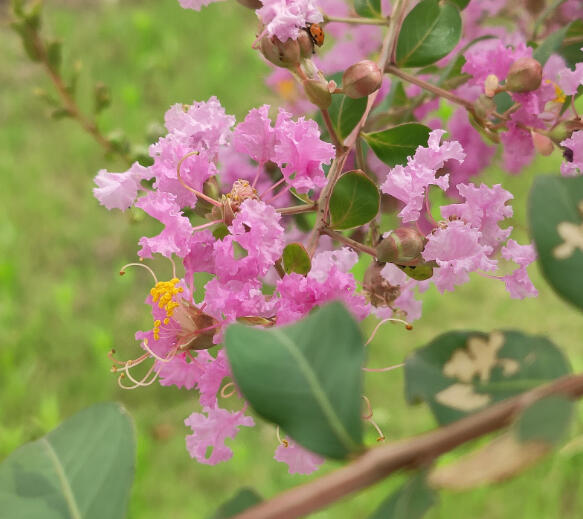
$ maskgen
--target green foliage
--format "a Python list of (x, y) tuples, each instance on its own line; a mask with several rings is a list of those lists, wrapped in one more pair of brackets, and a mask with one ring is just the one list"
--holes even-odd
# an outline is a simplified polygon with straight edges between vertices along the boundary
[(452, 3), (446, 1), (442, 4), (436, 0), (423, 0), (411, 10), (403, 22), (398, 38), (396, 52), (396, 62), (399, 67), (420, 67), (434, 63), (451, 52), (458, 42), (461, 36), (462, 24), (458, 7)]
[(521, 415), (515, 426), (518, 439), (523, 442), (534, 441), (540, 441), (552, 445), (559, 443), (565, 436), (571, 423), (573, 417), (574, 405), (572, 401), (560, 396), (551, 396), (537, 401), (526, 409)]
[(348, 172), (342, 175), (336, 183), (333, 188), (330, 200), (330, 206), (331, 226), (336, 229), (348, 229), (361, 226), (372, 220), (378, 214), (380, 203), (380, 195), (376, 184), (360, 170)]
[(311, 269), (311, 260), (307, 252), (301, 243), (289, 243), (284, 249), (282, 255), (284, 270), (287, 274), (294, 272), (305, 276)]
[(535, 50), (533, 53), (533, 58), (540, 62), (543, 67), (551, 55), (559, 50), (562, 45), (570, 25), (566, 25), (550, 34)]
[(529, 212), (530, 225), (533, 238), (538, 254), (539, 265), (544, 275), (559, 295), (583, 310), (583, 177), (566, 178), (546, 176), (537, 179), (532, 188), (530, 197)]
[(423, 146), (427, 145), (430, 129), (422, 124), (412, 122), (403, 124), (381, 131), (373, 133), (364, 133), (363, 136), (368, 145), (372, 148), (378, 158), (388, 165), (392, 167), (398, 164), (406, 164), (408, 156), (413, 156), (418, 146)]
[(342, 94), (334, 94), (332, 97), (332, 103), (328, 109), (333, 127), (340, 141), (343, 141), (351, 132), (361, 119), (365, 111), (367, 104), (367, 97), (353, 99)]
[(354, 8), (357, 14), (362, 17), (374, 18), (377, 17), (379, 18), (382, 17), (381, 4), (380, 0), (354, 0)]
[(567, 45), (561, 46), (558, 52), (563, 57), (570, 68), (574, 68), (576, 64), (583, 59), (583, 53), (581, 50), (581, 38), (583, 38), (583, 20), (577, 20), (569, 24), (567, 32), (565, 35), (565, 39), (577, 40)]
[(228, 357), (237, 385), (254, 410), (264, 418), (278, 425), (297, 442), (312, 451), (331, 458), (342, 459), (361, 449), (362, 439), (361, 401), (362, 389), (362, 366), (364, 362), (363, 342), (358, 325), (342, 304), (335, 302), (316, 310), (308, 317), (292, 325), (274, 329), (259, 329), (236, 324), (227, 329), (225, 343)]
[(16, 519), (80, 519), (125, 518), (134, 472), (134, 437), (131, 419), (121, 406), (111, 403), (95, 405), (80, 412), (67, 420), (41, 439), (23, 446), (11, 454), (0, 466), (0, 509), (5, 517)]
[(216, 513), (212, 517), (212, 519), (227, 519), (234, 516), (259, 503), (262, 501), (262, 497), (250, 488), (242, 488), (230, 499), (220, 506)]
[(413, 475), (397, 490), (384, 501), (369, 519), (421, 519), (432, 506), (436, 503), (437, 499), (435, 492), (427, 486), (426, 475), (425, 471), (420, 471)]
[(489, 335), (478, 332), (460, 332), (446, 332), (407, 358), (405, 366), (406, 398), (411, 403), (426, 401), (439, 424), (446, 424), (501, 400), (515, 395), (569, 373), (570, 369), (562, 353), (554, 344), (544, 337), (527, 335), (517, 331), (493, 332)]

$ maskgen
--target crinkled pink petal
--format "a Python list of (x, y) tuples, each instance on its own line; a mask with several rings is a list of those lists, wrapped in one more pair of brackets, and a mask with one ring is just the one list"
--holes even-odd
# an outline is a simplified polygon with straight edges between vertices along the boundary
[(324, 282), (328, 277), (330, 271), (334, 266), (341, 272), (348, 273), (358, 261), (358, 254), (348, 247), (344, 247), (338, 250), (325, 251), (318, 253), (313, 257), (309, 274), (310, 277), (320, 282)]
[(570, 138), (566, 139), (561, 142), (561, 146), (568, 149), (572, 153), (572, 157), (569, 155), (561, 165), (561, 172), (563, 176), (575, 176), (583, 174), (583, 130), (573, 132)]
[(234, 131), (234, 147), (238, 152), (245, 153), (261, 165), (274, 158), (274, 148), (276, 140), (276, 132), (272, 125), (268, 114), (270, 105), (264, 105), (259, 108), (255, 108), (250, 111), (245, 118), (245, 120), (237, 125)]
[(190, 280), (195, 272), (201, 272), (214, 273), (214, 244), (217, 240), (208, 229), (192, 234), (188, 247), (190, 248), (188, 254), (184, 257), (183, 262), (185, 269), (185, 278)]
[(576, 95), (579, 86), (583, 85), (583, 62), (581, 63), (577, 63), (574, 71), (567, 67), (566, 67), (558, 73), (558, 84), (566, 95)]
[(519, 173), (522, 168), (531, 162), (534, 157), (534, 147), (530, 133), (524, 130), (512, 122), (508, 124), (509, 130), (500, 134), (501, 141), (504, 146), (503, 158), (505, 168), (511, 173)]
[(320, 131), (316, 122), (312, 120), (306, 120), (302, 116), (296, 121), (291, 120), (284, 111), (284, 117), (279, 117), (276, 123), (277, 139), (274, 160), (279, 165), (288, 184), (293, 187), (300, 193), (305, 193), (312, 189), (321, 188), (326, 182), (322, 165), (330, 163), (335, 154), (334, 146), (320, 139)]
[(132, 205), (137, 197), (138, 192), (141, 188), (140, 181), (151, 178), (153, 174), (149, 168), (146, 168), (135, 162), (127, 172), (123, 173), (111, 173), (103, 169), (99, 171), (94, 180), (97, 187), (92, 190), (98, 201), (109, 210), (116, 208), (124, 211)]
[(171, 360), (167, 362), (156, 361), (156, 369), (159, 374), (159, 381), (162, 386), (169, 386), (173, 385), (179, 388), (192, 389), (197, 383), (203, 371), (202, 366), (197, 362), (188, 359), (185, 353), (174, 356)]
[(454, 159), (458, 161), (464, 161), (465, 154), (460, 144), (454, 141), (447, 141), (440, 145), (440, 140), (445, 130), (435, 130), (430, 133), (427, 147), (419, 146), (416, 151), (414, 156), (409, 158), (406, 166), (398, 165), (389, 172), (385, 181), (381, 186), (382, 191), (402, 201), (405, 205), (399, 214), (401, 221), (406, 222), (418, 220), (423, 206), (426, 191), (429, 185), (436, 185), (443, 190), (447, 190), (449, 183), (449, 175), (436, 176), (438, 170), (442, 168), (447, 160)]
[(270, 35), (275, 35), (279, 40), (283, 42), (290, 38), (295, 40), (298, 36), (299, 30), (304, 27), (309, 23), (318, 23), (323, 21), (323, 17), (315, 0), (262, 0), (263, 6), (255, 12), (258, 16), (265, 26), (265, 31)]
[[(224, 378), (232, 375), (225, 350), (221, 348), (215, 358), (208, 354), (206, 363), (204, 363), (202, 372), (198, 380), (198, 387), (200, 394), (200, 405), (207, 407), (214, 407), (217, 403), (217, 394)], [(198, 361), (199, 356), (196, 357)]]
[(501, 250), (502, 256), (507, 260), (512, 261), (521, 266), (527, 266), (535, 261), (537, 256), (534, 248), (532, 244), (522, 245), (518, 244), (514, 239), (510, 239)]
[(312, 473), (318, 469), (324, 462), (324, 458), (302, 447), (298, 444), (288, 438), (284, 444), (280, 444), (276, 449), (274, 459), (287, 464), (289, 468), (288, 474), (298, 474), (307, 475)]
[[(191, 457), (204, 464), (215, 465), (220, 462), (229, 460), (234, 452), (224, 443), (227, 438), (234, 439), (238, 433), (241, 426), (250, 427), (255, 425), (254, 420), (242, 412), (232, 412), (219, 408), (206, 408), (202, 411), (207, 414), (194, 413), (185, 419), (185, 425), (191, 427), (193, 434), (186, 436), (186, 446)], [(207, 456), (208, 448), (212, 448), (211, 455)]]
[(164, 230), (158, 235), (154, 237), (143, 237), (138, 241), (142, 248), (138, 253), (139, 257), (151, 258), (153, 253), (158, 253), (170, 258), (174, 253), (181, 258), (188, 254), (192, 228), (189, 220), (181, 212), (175, 201), (176, 197), (171, 194), (158, 191), (154, 191), (139, 199), (135, 205), (165, 225)]
[(223, 1), (221, 0), (179, 0), (181, 7), (185, 9), (191, 9), (196, 11), (200, 11), (202, 7), (205, 7), (209, 5), (218, 1)]
[(513, 271), (510, 275), (504, 276), (503, 280), (504, 280), (506, 288), (509, 293), (511, 298), (518, 299), (523, 299), (527, 297), (534, 297), (538, 296), (538, 291), (534, 286), (527, 273), (526, 267), (520, 267)]

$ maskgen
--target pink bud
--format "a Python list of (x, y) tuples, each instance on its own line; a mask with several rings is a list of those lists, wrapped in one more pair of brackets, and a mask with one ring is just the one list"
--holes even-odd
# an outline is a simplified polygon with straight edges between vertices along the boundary
[(304, 90), (306, 95), (310, 101), (321, 109), (327, 109), (331, 104), (332, 100), (332, 96), (328, 88), (328, 82), (316, 79), (309, 79), (303, 81)]
[(260, 49), (265, 58), (272, 63), (277, 66), (285, 68), (290, 68), (296, 66), (300, 61), (300, 47), (298, 41), (296, 40), (289, 39), (282, 43), (277, 37), (266, 35), (261, 40), (260, 45)]
[(519, 93), (528, 92), (538, 89), (542, 81), (542, 67), (540, 63), (532, 58), (524, 57), (516, 60), (511, 66), (505, 82), (507, 91)]
[(548, 137), (539, 133), (535, 132), (531, 132), (533, 144), (537, 152), (544, 156), (550, 155), (554, 151), (554, 146), (552, 140)]
[(380, 88), (382, 80), (382, 73), (379, 67), (373, 62), (369, 60), (363, 60), (351, 66), (344, 72), (342, 80), (342, 87), (344, 92), (348, 97), (355, 98), (359, 98), (364, 97), (374, 92)]

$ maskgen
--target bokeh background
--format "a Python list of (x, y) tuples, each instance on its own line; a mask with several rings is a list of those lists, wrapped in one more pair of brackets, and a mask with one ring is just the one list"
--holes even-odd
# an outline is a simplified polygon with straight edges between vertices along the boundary
[[(202, 466), (189, 458), (185, 448), (183, 419), (198, 408), (194, 393), (156, 385), (133, 391), (120, 390), (106, 354), (115, 347), (122, 359), (137, 354), (134, 331), (152, 326), (147, 308), (143, 303), (152, 281), (142, 270), (118, 276), (120, 266), (136, 259), (138, 237), (158, 233), (157, 225), (137, 215), (105, 211), (91, 195), (92, 179), (100, 167), (123, 172), (124, 164), (105, 158), (100, 147), (71, 120), (50, 121), (46, 105), (32, 93), (35, 88), (53, 88), (40, 67), (27, 61), (17, 36), (10, 31), (7, 1), (0, 3), (0, 461), (19, 445), (43, 435), (68, 416), (97, 401), (112, 400), (123, 402), (135, 420), (137, 439), (137, 471), (128, 517), (144, 519), (203, 519), (242, 485), (251, 485), (266, 498), (310, 478), (288, 475), (286, 466), (271, 459), (277, 443), (273, 427), (262, 423), (252, 429), (243, 428), (232, 445), (236, 454), (231, 461), (215, 467)], [(144, 142), (162, 121), (165, 110), (174, 102), (189, 103), (215, 95), (238, 120), (254, 105), (279, 102), (263, 83), (269, 69), (251, 48), (256, 24), (254, 14), (230, 0), (212, 5), (199, 13), (180, 9), (177, 0), (53, 1), (45, 3), (45, 34), (59, 35), (64, 41), (65, 75), (82, 61), (79, 98), (82, 107), (90, 109), (90, 91), (96, 80), (110, 85), (114, 103), (99, 119), (105, 133), (121, 128), (133, 142)], [(583, 370), (583, 316), (560, 300), (532, 266), (531, 273), (541, 296), (522, 302), (509, 299), (501, 283), (474, 276), (470, 283), (443, 297), (432, 289), (424, 295), (424, 316), (410, 333), (397, 326), (386, 326), (370, 347), (370, 365), (378, 367), (401, 362), (408, 352), (448, 329), (518, 328), (530, 333), (549, 335), (568, 355), (574, 370)], [(507, 483), (461, 494), (442, 492), (439, 504), (427, 515), (430, 519), (580, 518), (583, 507), (583, 422), (580, 411), (567, 446), (523, 475)], [(436, 427), (425, 407), (408, 407), (403, 397), (403, 373), (398, 371), (367, 374), (366, 393), (374, 405), (375, 417), (390, 442)], [(488, 183), (500, 182), (516, 195), (514, 224), (519, 242), (525, 242), (527, 192), (535, 174), (558, 174), (559, 155), (538, 160), (521, 175), (512, 177), (493, 167), (484, 176)], [(365, 517), (404, 479), (398, 475), (313, 516), (319, 519)], [(371, 428), (367, 432), (368, 444), (375, 444), (377, 433)], [(334, 469), (339, 464), (327, 462), (319, 473)], [(370, 332), (372, 320), (363, 326)]]

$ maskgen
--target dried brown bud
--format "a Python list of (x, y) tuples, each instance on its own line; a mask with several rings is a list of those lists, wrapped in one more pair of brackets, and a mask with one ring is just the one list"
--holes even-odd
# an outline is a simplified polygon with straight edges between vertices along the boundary
[(346, 96), (353, 98), (359, 98), (367, 96), (380, 88), (382, 80), (382, 73), (379, 67), (373, 61), (367, 60), (363, 60), (351, 66), (344, 72), (342, 80), (342, 87)]
[(303, 80), (303, 85), (306, 96), (310, 101), (321, 109), (327, 109), (331, 104), (332, 100), (332, 96), (329, 90), (327, 82), (316, 79)]
[(366, 271), (363, 280), (363, 288), (366, 295), (372, 305), (376, 307), (386, 307), (391, 305), (399, 296), (401, 291), (399, 286), (394, 286), (381, 276), (381, 272), (384, 266), (381, 262), (373, 262)]
[(288, 39), (284, 43), (274, 36), (265, 35), (261, 40), (260, 45), (260, 49), (265, 58), (272, 63), (277, 66), (285, 68), (290, 68), (296, 66), (300, 61), (300, 46), (297, 40)]
[(493, 99), (482, 93), (475, 102), (474, 105), (475, 112), (478, 117), (482, 119), (488, 119), (492, 113), (496, 110), (496, 105)]
[(407, 227), (401, 227), (393, 231), (385, 238), (380, 242), (376, 249), (378, 262), (389, 262), (401, 265), (414, 265), (422, 261), (421, 254), (425, 246), (426, 240), (424, 236), (415, 228)]
[(542, 81), (542, 67), (540, 63), (532, 58), (524, 57), (516, 60), (511, 66), (507, 76), (505, 86), (508, 91), (518, 93), (529, 92), (537, 89), (540, 85)]

